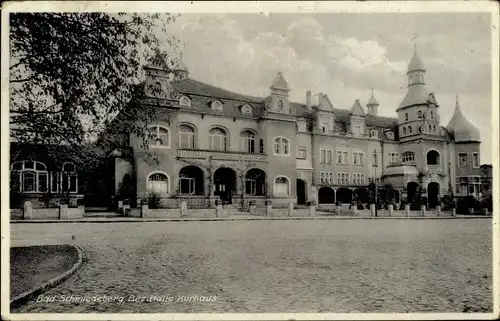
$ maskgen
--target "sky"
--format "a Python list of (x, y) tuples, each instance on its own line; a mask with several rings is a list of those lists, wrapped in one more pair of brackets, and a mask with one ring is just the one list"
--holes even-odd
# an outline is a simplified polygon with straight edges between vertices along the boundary
[(189, 70), (191, 78), (240, 93), (264, 97), (269, 94), (269, 87), (277, 72), (282, 72), (291, 88), (290, 99), (296, 102), (305, 102), (306, 90), (311, 90), (315, 94), (322, 92), (328, 95), (335, 108), (350, 109), (357, 98), (365, 106), (372, 88), (379, 103), (379, 115), (396, 117), (396, 110), (406, 91), (407, 83), (406, 70), (415, 46), (426, 67), (426, 82), (429, 92), (434, 92), (439, 105), (442, 126), (446, 126), (453, 115), (457, 94), (464, 114), (481, 131), (481, 163), (492, 163), (491, 86), (491, 17), (489, 13), (373, 13), (264, 14), (188, 14), (182, 15), (168, 27), (168, 34), (178, 38), (182, 44), (182, 58)]

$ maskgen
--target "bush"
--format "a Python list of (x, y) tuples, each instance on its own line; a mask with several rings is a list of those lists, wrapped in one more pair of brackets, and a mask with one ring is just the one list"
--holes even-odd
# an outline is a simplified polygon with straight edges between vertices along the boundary
[(23, 201), (24, 199), (22, 194), (17, 192), (10, 192), (10, 208), (14, 209), (15, 208), (23, 208)]
[(476, 210), (480, 210), (481, 208), (481, 202), (472, 196), (465, 196), (467, 197), (462, 197), (458, 198), (457, 203), (456, 212), (460, 214), (468, 214), (469, 212), (469, 208), (472, 208)]
[(148, 198), (148, 207), (151, 209), (156, 209), (160, 208), (161, 203), (161, 199), (157, 194), (153, 193), (149, 193)]

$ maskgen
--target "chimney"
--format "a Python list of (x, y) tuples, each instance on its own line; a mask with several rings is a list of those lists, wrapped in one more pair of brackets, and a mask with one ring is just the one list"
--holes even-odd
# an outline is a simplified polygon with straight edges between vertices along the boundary
[(312, 91), (308, 90), (306, 92), (306, 104), (307, 110), (311, 110), (312, 108), (311, 96), (311, 92)]

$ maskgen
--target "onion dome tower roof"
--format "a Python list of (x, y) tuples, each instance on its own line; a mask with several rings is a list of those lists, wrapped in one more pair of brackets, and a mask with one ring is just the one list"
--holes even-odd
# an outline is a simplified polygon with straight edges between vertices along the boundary
[(461, 110), (457, 95), (456, 103), (455, 112), (446, 128), (449, 132), (453, 134), (455, 142), (480, 142), (480, 132), (475, 126), (471, 124), (463, 114)]

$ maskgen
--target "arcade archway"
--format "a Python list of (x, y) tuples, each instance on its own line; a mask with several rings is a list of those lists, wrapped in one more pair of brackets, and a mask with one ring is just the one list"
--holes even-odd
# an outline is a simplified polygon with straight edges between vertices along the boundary
[(232, 204), (232, 199), (234, 194), (236, 194), (236, 175), (235, 171), (230, 168), (222, 167), (217, 169), (214, 173), (214, 195), (219, 196), (223, 203)]
[(439, 183), (435, 182), (432, 182), (428, 184), (428, 198), (429, 208), (432, 209), (437, 208), (435, 207), (439, 205), (440, 201), (439, 195), (440, 187)]
[(318, 204), (335, 204), (335, 191), (332, 189), (328, 187), (321, 187), (318, 191)]

